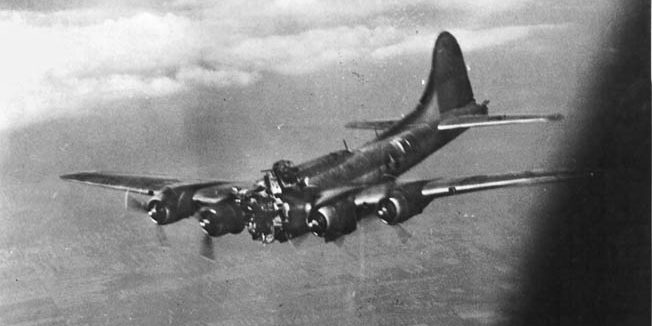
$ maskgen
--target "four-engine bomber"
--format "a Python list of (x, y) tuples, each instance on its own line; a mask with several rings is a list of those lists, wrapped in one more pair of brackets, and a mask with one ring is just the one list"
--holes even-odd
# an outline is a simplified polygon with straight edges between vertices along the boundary
[[(246, 228), (253, 238), (267, 244), (276, 241), (283, 242), (310, 232), (329, 241), (353, 232), (360, 218), (374, 214), (389, 226), (401, 223), (418, 214), (435, 198), (495, 188), (561, 181), (588, 176), (592, 173), (572, 172), (526, 172), (406, 181), (398, 180), (399, 176), (470, 128), (525, 123), (558, 121), (562, 117), (558, 114), (544, 115), (488, 115), (487, 101), (478, 104), (474, 98), (461, 50), (455, 38), (445, 31), (436, 38), (431, 69), (425, 89), (414, 110), (397, 120), (358, 121), (349, 123), (345, 127), (376, 130), (376, 137), (357, 149), (336, 151), (297, 165), (287, 160), (276, 161), (258, 182), (251, 183), (211, 180), (182, 180), (174, 178), (101, 172), (85, 172), (63, 175), (62, 179), (127, 191), (126, 206), (148, 213), (152, 220), (162, 226), (194, 215), (205, 232), (211, 236), (240, 233)], [(134, 194), (149, 196), (149, 200), (141, 201)]]

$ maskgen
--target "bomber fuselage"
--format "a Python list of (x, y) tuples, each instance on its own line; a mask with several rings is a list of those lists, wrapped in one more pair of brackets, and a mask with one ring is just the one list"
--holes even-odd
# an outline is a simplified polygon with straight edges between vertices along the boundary
[[(372, 141), (354, 150), (344, 150), (331, 153), (298, 165), (298, 178), (306, 180), (307, 185), (321, 189), (326, 189), (348, 184), (373, 184), (393, 180), (463, 133), (466, 129), (445, 130), (441, 131), (437, 129), (440, 119), (420, 122), (418, 117), (406, 116), (396, 127), (385, 132)], [(477, 114), (481, 112), (486, 112), (486, 107), (473, 102), (461, 108), (449, 111), (446, 115), (456, 115)]]
[[(278, 198), (286, 207), (282, 224), (282, 232), (272, 232), (276, 237), (280, 234), (289, 237), (294, 237), (309, 231), (305, 221), (314, 205), (320, 205), (317, 195), (322, 195), (332, 188), (341, 190), (358, 185), (371, 186), (390, 182), (463, 133), (467, 129), (438, 130), (439, 119), (424, 117), (426, 110), (415, 110), (392, 127), (381, 134), (373, 140), (354, 150), (343, 150), (330, 153), (290, 168), (294, 169), (290, 180), (299, 182), (266, 198)], [(478, 105), (473, 101), (462, 107), (445, 112), (443, 118), (461, 115), (486, 113), (487, 109), (485, 105)], [(274, 189), (269, 180), (275, 176), (268, 171), (266, 189)], [(337, 197), (331, 200), (341, 203), (347, 199)], [(283, 179), (280, 172), (276, 171), (276, 179)], [(271, 201), (271, 199), (259, 198), (258, 202)], [(265, 222), (261, 219), (257, 225)], [(260, 237), (254, 232), (254, 238)], [(274, 224), (267, 221), (268, 226)], [(283, 238), (276, 238), (282, 242)]]

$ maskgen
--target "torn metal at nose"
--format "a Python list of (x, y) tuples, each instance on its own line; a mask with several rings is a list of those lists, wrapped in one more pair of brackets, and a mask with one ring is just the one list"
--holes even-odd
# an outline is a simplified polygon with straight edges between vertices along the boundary
[(297, 175), (298, 169), (289, 161), (286, 160), (276, 161), (271, 169), (260, 171), (264, 173), (263, 179), (258, 181), (253, 189), (239, 196), (238, 200), (245, 214), (247, 228), (249, 232), (254, 240), (259, 240), (263, 243), (270, 243), (277, 240), (283, 242), (287, 240), (288, 236), (284, 227), (288, 220), (290, 208), (290, 204), (282, 199), (284, 194), (287, 190), (299, 186)]

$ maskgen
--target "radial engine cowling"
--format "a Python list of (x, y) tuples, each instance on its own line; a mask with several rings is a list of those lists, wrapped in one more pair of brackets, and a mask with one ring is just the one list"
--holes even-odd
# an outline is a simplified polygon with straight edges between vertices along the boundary
[(420, 186), (416, 185), (411, 187), (402, 189), (396, 189), (389, 193), (386, 197), (379, 201), (376, 212), (377, 216), (384, 222), (390, 225), (394, 225), (403, 222), (412, 217), (422, 212), (425, 207), (429, 204), (432, 199), (421, 195)]
[(244, 216), (243, 212), (239, 206), (232, 202), (223, 202), (216, 205), (203, 207), (199, 210), (199, 223), (203, 230), (210, 236), (215, 237), (230, 233), (236, 234), (241, 232), (244, 228)]
[(288, 218), (284, 224), (283, 228), (285, 232), (290, 239), (308, 232), (308, 228), (306, 224), (307, 218), (311, 210), (311, 205), (312, 199), (304, 193), (300, 193), (294, 194), (285, 195), (283, 201), (284, 199), (283, 214)]
[(171, 187), (165, 187), (155, 196), (150, 199), (147, 204), (147, 210), (150, 217), (154, 222), (160, 225), (169, 224), (190, 216), (194, 214), (195, 210), (195, 206), (192, 199), (194, 192), (192, 189), (186, 189), (182, 187), (173, 188)]
[(334, 239), (342, 235), (352, 233), (356, 228), (357, 220), (356, 207), (352, 200), (342, 199), (313, 209), (308, 217), (307, 222), (309, 230), (318, 236), (327, 238), (326, 240)]

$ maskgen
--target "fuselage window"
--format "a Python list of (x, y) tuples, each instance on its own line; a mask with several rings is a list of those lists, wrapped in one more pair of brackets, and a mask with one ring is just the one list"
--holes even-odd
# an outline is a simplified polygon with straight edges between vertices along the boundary
[(400, 156), (401, 156), (407, 153), (406, 149), (403, 143), (403, 139), (398, 138), (391, 141), (392, 148), (396, 150), (391, 152), (395, 152)]
[(389, 170), (394, 171), (399, 170), (401, 165), (402, 161), (404, 161), (405, 157), (411, 149), (410, 143), (404, 139), (400, 138), (394, 138), (390, 143), (391, 146), (388, 155), (388, 160), (386, 165)]
[(410, 153), (415, 151), (415, 146), (412, 141), (408, 138), (404, 138), (397, 138), (391, 141), (391, 144), (394, 150), (395, 151), (391, 151), (399, 156), (403, 156)]
[(403, 150), (405, 153), (412, 152), (413, 150), (411, 142), (406, 138), (402, 139), (399, 142), (403, 149)]

